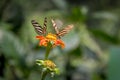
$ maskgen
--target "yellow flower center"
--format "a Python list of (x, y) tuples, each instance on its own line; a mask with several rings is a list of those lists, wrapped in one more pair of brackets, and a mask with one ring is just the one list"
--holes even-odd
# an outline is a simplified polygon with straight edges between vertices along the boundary
[(44, 63), (45, 66), (53, 69), (57, 66), (51, 61), (51, 60), (45, 60)]
[(54, 40), (52, 41), (57, 40), (57, 36), (55, 34), (47, 33), (49, 34), (45, 37), (49, 40)]

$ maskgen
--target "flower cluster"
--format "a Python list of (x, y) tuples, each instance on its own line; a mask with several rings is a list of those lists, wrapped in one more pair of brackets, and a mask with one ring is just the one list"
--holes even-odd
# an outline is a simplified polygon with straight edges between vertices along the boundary
[(53, 47), (57, 46), (61, 46), (63, 49), (65, 46), (65, 45), (63, 41), (56, 37), (58, 36), (54, 35), (56, 34), (48, 33), (48, 35), (44, 36), (38, 35), (40, 36), (36, 36), (36, 38), (40, 40), (39, 45), (42, 46), (46, 46), (44, 47), (48, 46), (49, 41), (53, 46)]
[[(52, 74), (50, 75), (54, 76), (54, 74), (59, 74), (59, 70), (54, 63), (50, 60), (48, 60), (48, 56), (50, 52), (51, 48), (58, 46), (60, 46), (62, 48), (66, 47), (65, 46), (64, 42), (58, 38), (55, 34), (49, 33), (45, 36), (39, 35), (35, 37), (40, 40), (39, 45), (42, 46), (46, 47), (46, 49), (45, 60), (39, 60), (41, 59), (36, 60), (36, 64), (42, 67), (42, 69), (45, 75), (46, 72)], [(43, 76), (42, 78), (44, 78)]]
[(51, 73), (52, 77), (54, 74), (59, 74), (59, 70), (56, 66), (55, 63), (50, 60), (36, 60), (36, 64), (43, 67), (43, 71), (45, 71), (49, 73)]

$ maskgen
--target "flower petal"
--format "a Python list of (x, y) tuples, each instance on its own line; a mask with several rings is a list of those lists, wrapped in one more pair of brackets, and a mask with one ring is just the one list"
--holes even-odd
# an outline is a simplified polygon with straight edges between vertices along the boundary
[(55, 42), (56, 47), (57, 46), (61, 46), (63, 49), (65, 46), (65, 45), (63, 41), (59, 39), (58, 38)]
[(46, 39), (42, 39), (39, 44), (41, 46), (47, 46), (48, 40)]
[(38, 35), (40, 36), (36, 36), (36, 39), (41, 39), (39, 40), (45, 39), (45, 37), (43, 36)]

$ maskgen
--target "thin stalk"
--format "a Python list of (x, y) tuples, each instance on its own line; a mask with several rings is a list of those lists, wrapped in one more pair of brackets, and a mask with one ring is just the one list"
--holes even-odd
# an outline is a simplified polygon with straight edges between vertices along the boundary
[(47, 74), (47, 72), (46, 71), (42, 71), (41, 76), (41, 80), (45, 80), (45, 78)]
[(48, 59), (49, 54), (52, 48), (52, 45), (49, 41), (46, 51), (45, 56), (45, 60)]

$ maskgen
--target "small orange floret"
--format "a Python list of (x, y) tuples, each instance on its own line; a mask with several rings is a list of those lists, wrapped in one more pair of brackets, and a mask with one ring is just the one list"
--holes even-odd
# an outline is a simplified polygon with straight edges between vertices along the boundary
[(58, 38), (55, 42), (55, 46), (61, 46), (63, 49), (65, 46), (65, 45), (63, 41), (59, 39)]
[(45, 37), (45, 39), (42, 39), (39, 43), (40, 46), (47, 46), (48, 41)]
[(48, 40), (43, 36), (35, 36), (37, 37), (35, 38), (40, 40), (39, 45), (42, 46), (47, 46)]

